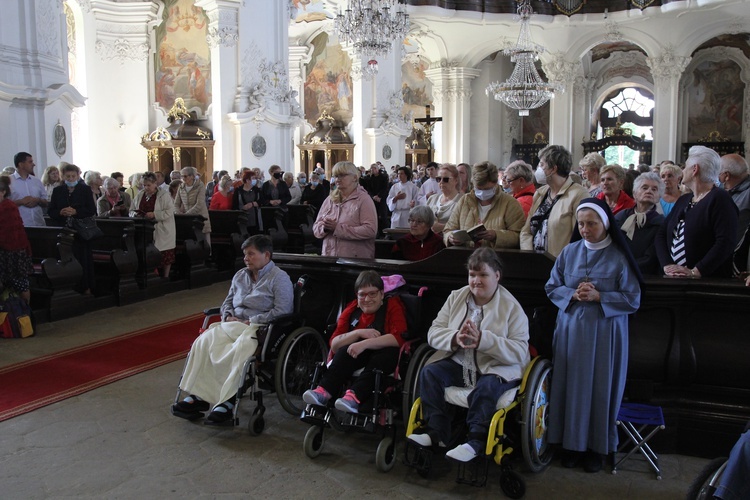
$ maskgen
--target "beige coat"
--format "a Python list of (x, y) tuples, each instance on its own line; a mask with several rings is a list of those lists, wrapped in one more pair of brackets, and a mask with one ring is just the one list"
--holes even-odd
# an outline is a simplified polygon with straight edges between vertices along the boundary
[[(174, 215), (174, 204), (168, 191), (157, 189), (155, 207), (154, 212), (156, 224), (154, 230), (154, 245), (160, 251), (164, 251), (174, 249), (176, 245), (176, 229)], [(142, 199), (145, 194), (145, 190), (141, 190), (137, 195), (131, 207), (131, 217), (136, 216), (135, 212), (138, 208)]]
[[(576, 223), (575, 211), (581, 200), (590, 197), (588, 191), (568, 178), (563, 185), (557, 195), (557, 201), (553, 206), (549, 214), (547, 242), (547, 252), (556, 257), (569, 242)], [(535, 192), (529, 215), (520, 233), (520, 244), (522, 250), (533, 250), (533, 238), (530, 228), (530, 219), (541, 204), (549, 190), (549, 186), (544, 185)]]
[[(519, 248), (519, 233), (524, 223), (524, 213), (519, 203), (512, 196), (500, 191), (498, 186), (497, 191), (486, 217), (483, 223), (486, 229), (495, 231), (497, 235), (493, 248)], [(460, 198), (457, 202), (448, 221), (443, 229), (444, 241), (448, 247), (448, 237), (451, 231), (460, 229), (467, 230), (479, 224), (479, 202), (474, 193), (470, 192)], [(485, 239), (483, 246), (489, 246)]]
[(179, 214), (198, 215), (202, 215), (205, 219), (203, 229), (203, 233), (211, 233), (211, 228), (209, 214), (205, 199), (205, 186), (201, 181), (196, 179), (191, 190), (187, 190), (184, 184), (180, 186), (174, 203), (175, 207), (175, 213)]

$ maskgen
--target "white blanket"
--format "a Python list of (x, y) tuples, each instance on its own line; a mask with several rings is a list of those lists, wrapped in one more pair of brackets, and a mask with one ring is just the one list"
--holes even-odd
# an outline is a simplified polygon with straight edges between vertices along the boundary
[(213, 324), (202, 334), (193, 343), (180, 385), (181, 389), (213, 404), (224, 402), (237, 393), (243, 365), (255, 352), (258, 344), (256, 333), (260, 325), (256, 324), (246, 325), (240, 322), (221, 322)]

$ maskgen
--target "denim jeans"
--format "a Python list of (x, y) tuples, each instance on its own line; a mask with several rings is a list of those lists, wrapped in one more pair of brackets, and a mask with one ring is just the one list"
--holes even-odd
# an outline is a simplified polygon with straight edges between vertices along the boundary
[(721, 479), (719, 487), (713, 497), (725, 500), (737, 500), (750, 498), (750, 482), (746, 479), (750, 471), (750, 430), (743, 433), (731, 451), (727, 465)]
[[(420, 375), (420, 392), (423, 410), (428, 428), (436, 432), (443, 443), (449, 443), (451, 435), (451, 414), (444, 397), (445, 389), (452, 386), (459, 387), (464, 387), (462, 366), (448, 357), (437, 362), (425, 366)], [(478, 374), (476, 387), (471, 392), (468, 397), (468, 409), (467, 422), (470, 434), (476, 436), (481, 435), (486, 437), (492, 417), (496, 410), (497, 401), (504, 392), (518, 385), (520, 380), (506, 382), (500, 377), (492, 374), (482, 375)]]

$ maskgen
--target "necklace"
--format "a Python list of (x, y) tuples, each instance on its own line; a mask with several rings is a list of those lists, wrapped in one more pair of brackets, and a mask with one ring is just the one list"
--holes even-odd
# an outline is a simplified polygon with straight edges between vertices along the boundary
[(601, 258), (601, 257), (604, 252), (599, 252), (596, 259), (592, 263), (590, 268), (588, 262), (588, 257), (589, 249), (584, 246), (584, 257), (585, 261), (584, 265), (585, 269), (585, 276), (583, 282), (589, 282), (591, 281), (590, 277), (590, 273)]

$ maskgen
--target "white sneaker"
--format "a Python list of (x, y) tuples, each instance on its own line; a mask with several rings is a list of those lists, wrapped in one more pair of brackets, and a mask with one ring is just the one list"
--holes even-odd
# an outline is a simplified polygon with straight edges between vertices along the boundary
[(446, 453), (446, 456), (460, 462), (468, 462), (474, 459), (477, 455), (477, 453), (472, 446), (467, 443), (464, 443), (451, 450)]
[(410, 434), (407, 439), (423, 447), (432, 447), (432, 440), (428, 433), (424, 433), (422, 434)]

